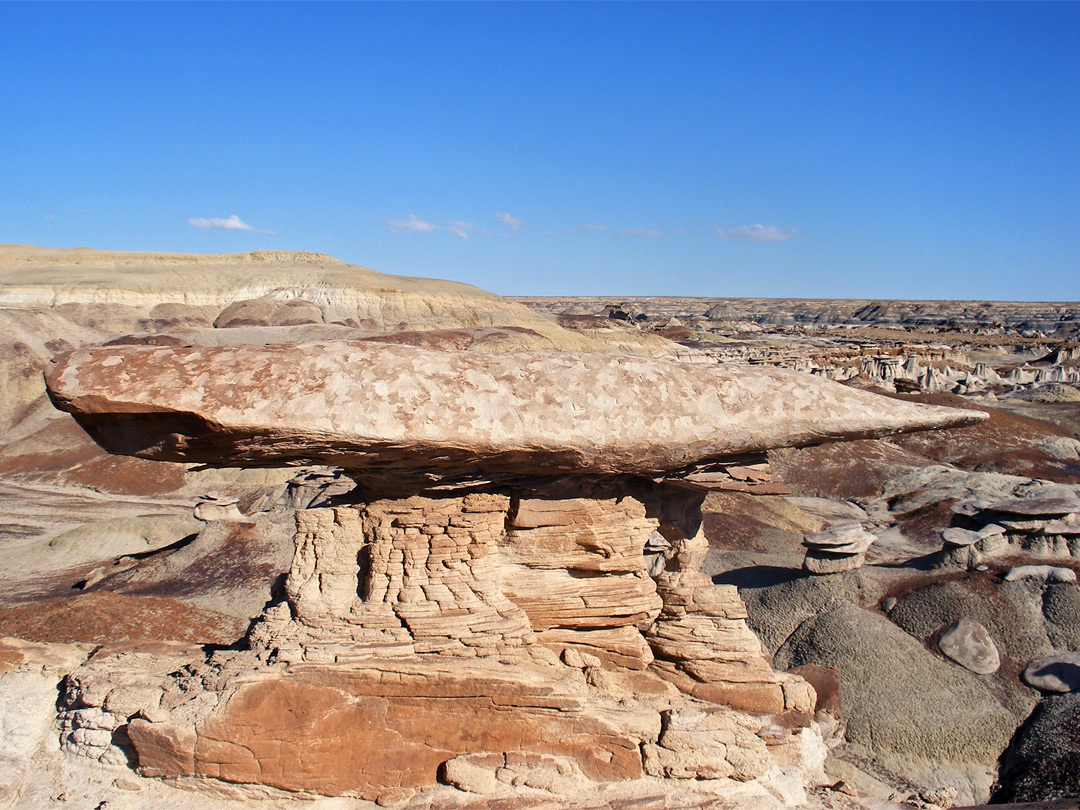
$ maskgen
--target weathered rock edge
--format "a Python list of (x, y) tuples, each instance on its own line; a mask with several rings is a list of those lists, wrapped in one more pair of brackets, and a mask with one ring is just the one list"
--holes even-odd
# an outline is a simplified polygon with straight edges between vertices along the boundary
[(207, 348), (120, 346), (75, 351), (57, 357), (44, 372), (49, 393), (57, 408), (72, 413), (88, 433), (109, 452), (162, 460), (240, 466), (323, 463), (353, 470), (413, 470), (453, 477), (481, 474), (668, 474), (718, 459), (777, 448), (973, 424), (987, 418), (982, 412), (900, 402), (788, 370), (730, 365), (703, 367), (640, 357), (534, 352), (486, 354), (356, 342), (315, 342), (303, 344)]

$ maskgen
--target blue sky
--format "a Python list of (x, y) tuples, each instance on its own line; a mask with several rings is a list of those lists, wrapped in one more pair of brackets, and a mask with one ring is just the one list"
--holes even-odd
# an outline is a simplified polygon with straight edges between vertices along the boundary
[(556, 3), (122, 3), (0, 3), (0, 242), (111, 249), (222, 252), (273, 249), (320, 251), (385, 272), (457, 279), (508, 295), (659, 295), (1080, 300), (1080, 3)]

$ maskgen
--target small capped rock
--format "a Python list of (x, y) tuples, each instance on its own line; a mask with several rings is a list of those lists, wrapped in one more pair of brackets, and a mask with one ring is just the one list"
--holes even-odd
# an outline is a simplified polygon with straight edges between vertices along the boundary
[(854, 522), (835, 525), (816, 533), (804, 537), (803, 543), (807, 550), (802, 569), (812, 574), (829, 574), (840, 573), (856, 569), (862, 566), (865, 560), (865, 552), (876, 539), (874, 535), (862, 529), (860, 524)]
[(965, 529), (957, 527), (951, 527), (946, 529), (942, 533), (942, 538), (946, 547), (960, 548), (972, 546), (984, 538), (980, 532)]
[(941, 652), (956, 663), (977, 674), (991, 674), (1000, 667), (1000, 658), (997, 648), (985, 627), (979, 623), (965, 617), (954, 624), (941, 638), (938, 643)]
[(873, 534), (866, 531), (857, 523), (845, 523), (829, 527), (819, 532), (804, 537), (803, 545), (810, 549), (837, 554), (862, 554), (872, 545), (876, 538)]

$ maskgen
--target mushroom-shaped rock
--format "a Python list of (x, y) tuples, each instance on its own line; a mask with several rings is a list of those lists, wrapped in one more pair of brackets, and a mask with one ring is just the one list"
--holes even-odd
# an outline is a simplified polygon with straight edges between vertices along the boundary
[(112, 452), (162, 460), (244, 466), (320, 463), (356, 470), (433, 473), (448, 478), (498, 474), (666, 474), (725, 457), (792, 446), (970, 424), (986, 419), (984, 413), (901, 402), (788, 370), (736, 365), (702, 366), (631, 356), (534, 352), (487, 354), (357, 342), (317, 342), (277, 346), (187, 347), (117, 346), (71, 352), (57, 358), (45, 372), (53, 404), (73, 415), (100, 445)]
[(831, 526), (821, 531), (805, 536), (803, 543), (809, 549), (837, 554), (857, 554), (866, 552), (876, 539), (875, 535), (863, 529), (859, 523), (850, 522)]
[(968, 547), (977, 543), (983, 539), (983, 535), (979, 532), (957, 527), (951, 527), (945, 529), (942, 533), (942, 537), (945, 547), (958, 548)]
[(854, 570), (862, 566), (866, 552), (876, 539), (875, 535), (864, 530), (859, 523), (852, 522), (832, 526), (816, 533), (805, 536), (803, 543), (807, 550), (802, 569), (812, 574), (831, 574)]

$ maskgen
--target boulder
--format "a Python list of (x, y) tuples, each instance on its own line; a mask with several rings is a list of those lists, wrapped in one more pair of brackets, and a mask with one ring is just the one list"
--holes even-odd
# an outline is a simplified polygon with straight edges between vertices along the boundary
[[(1041, 611), (1043, 584), (1029, 579), (997, 585), (989, 576), (972, 573), (964, 579), (935, 582), (904, 595), (888, 615), (889, 619), (916, 639), (932, 645), (943, 628), (951, 627), (965, 617), (983, 626), (994, 639), (1000, 653), (1015, 662), (1024, 662), (1053, 653)], [(1016, 709), (1026, 716), (1033, 706), (1026, 697)]]
[(1070, 651), (1049, 656), (1033, 661), (1023, 670), (1022, 677), (1025, 683), (1043, 692), (1064, 693), (1080, 691), (1080, 653)]
[(944, 633), (938, 642), (938, 647), (946, 656), (967, 669), (977, 674), (990, 674), (996, 671), (1000, 665), (1000, 658), (996, 647), (986, 628), (964, 616)]
[(1050, 582), (1069, 583), (1077, 583), (1076, 572), (1069, 568), (1059, 566), (1041, 565), (1024, 565), (1011, 568), (1005, 575), (1004, 580), (1009, 582), (1027, 578), (1032, 578)]

